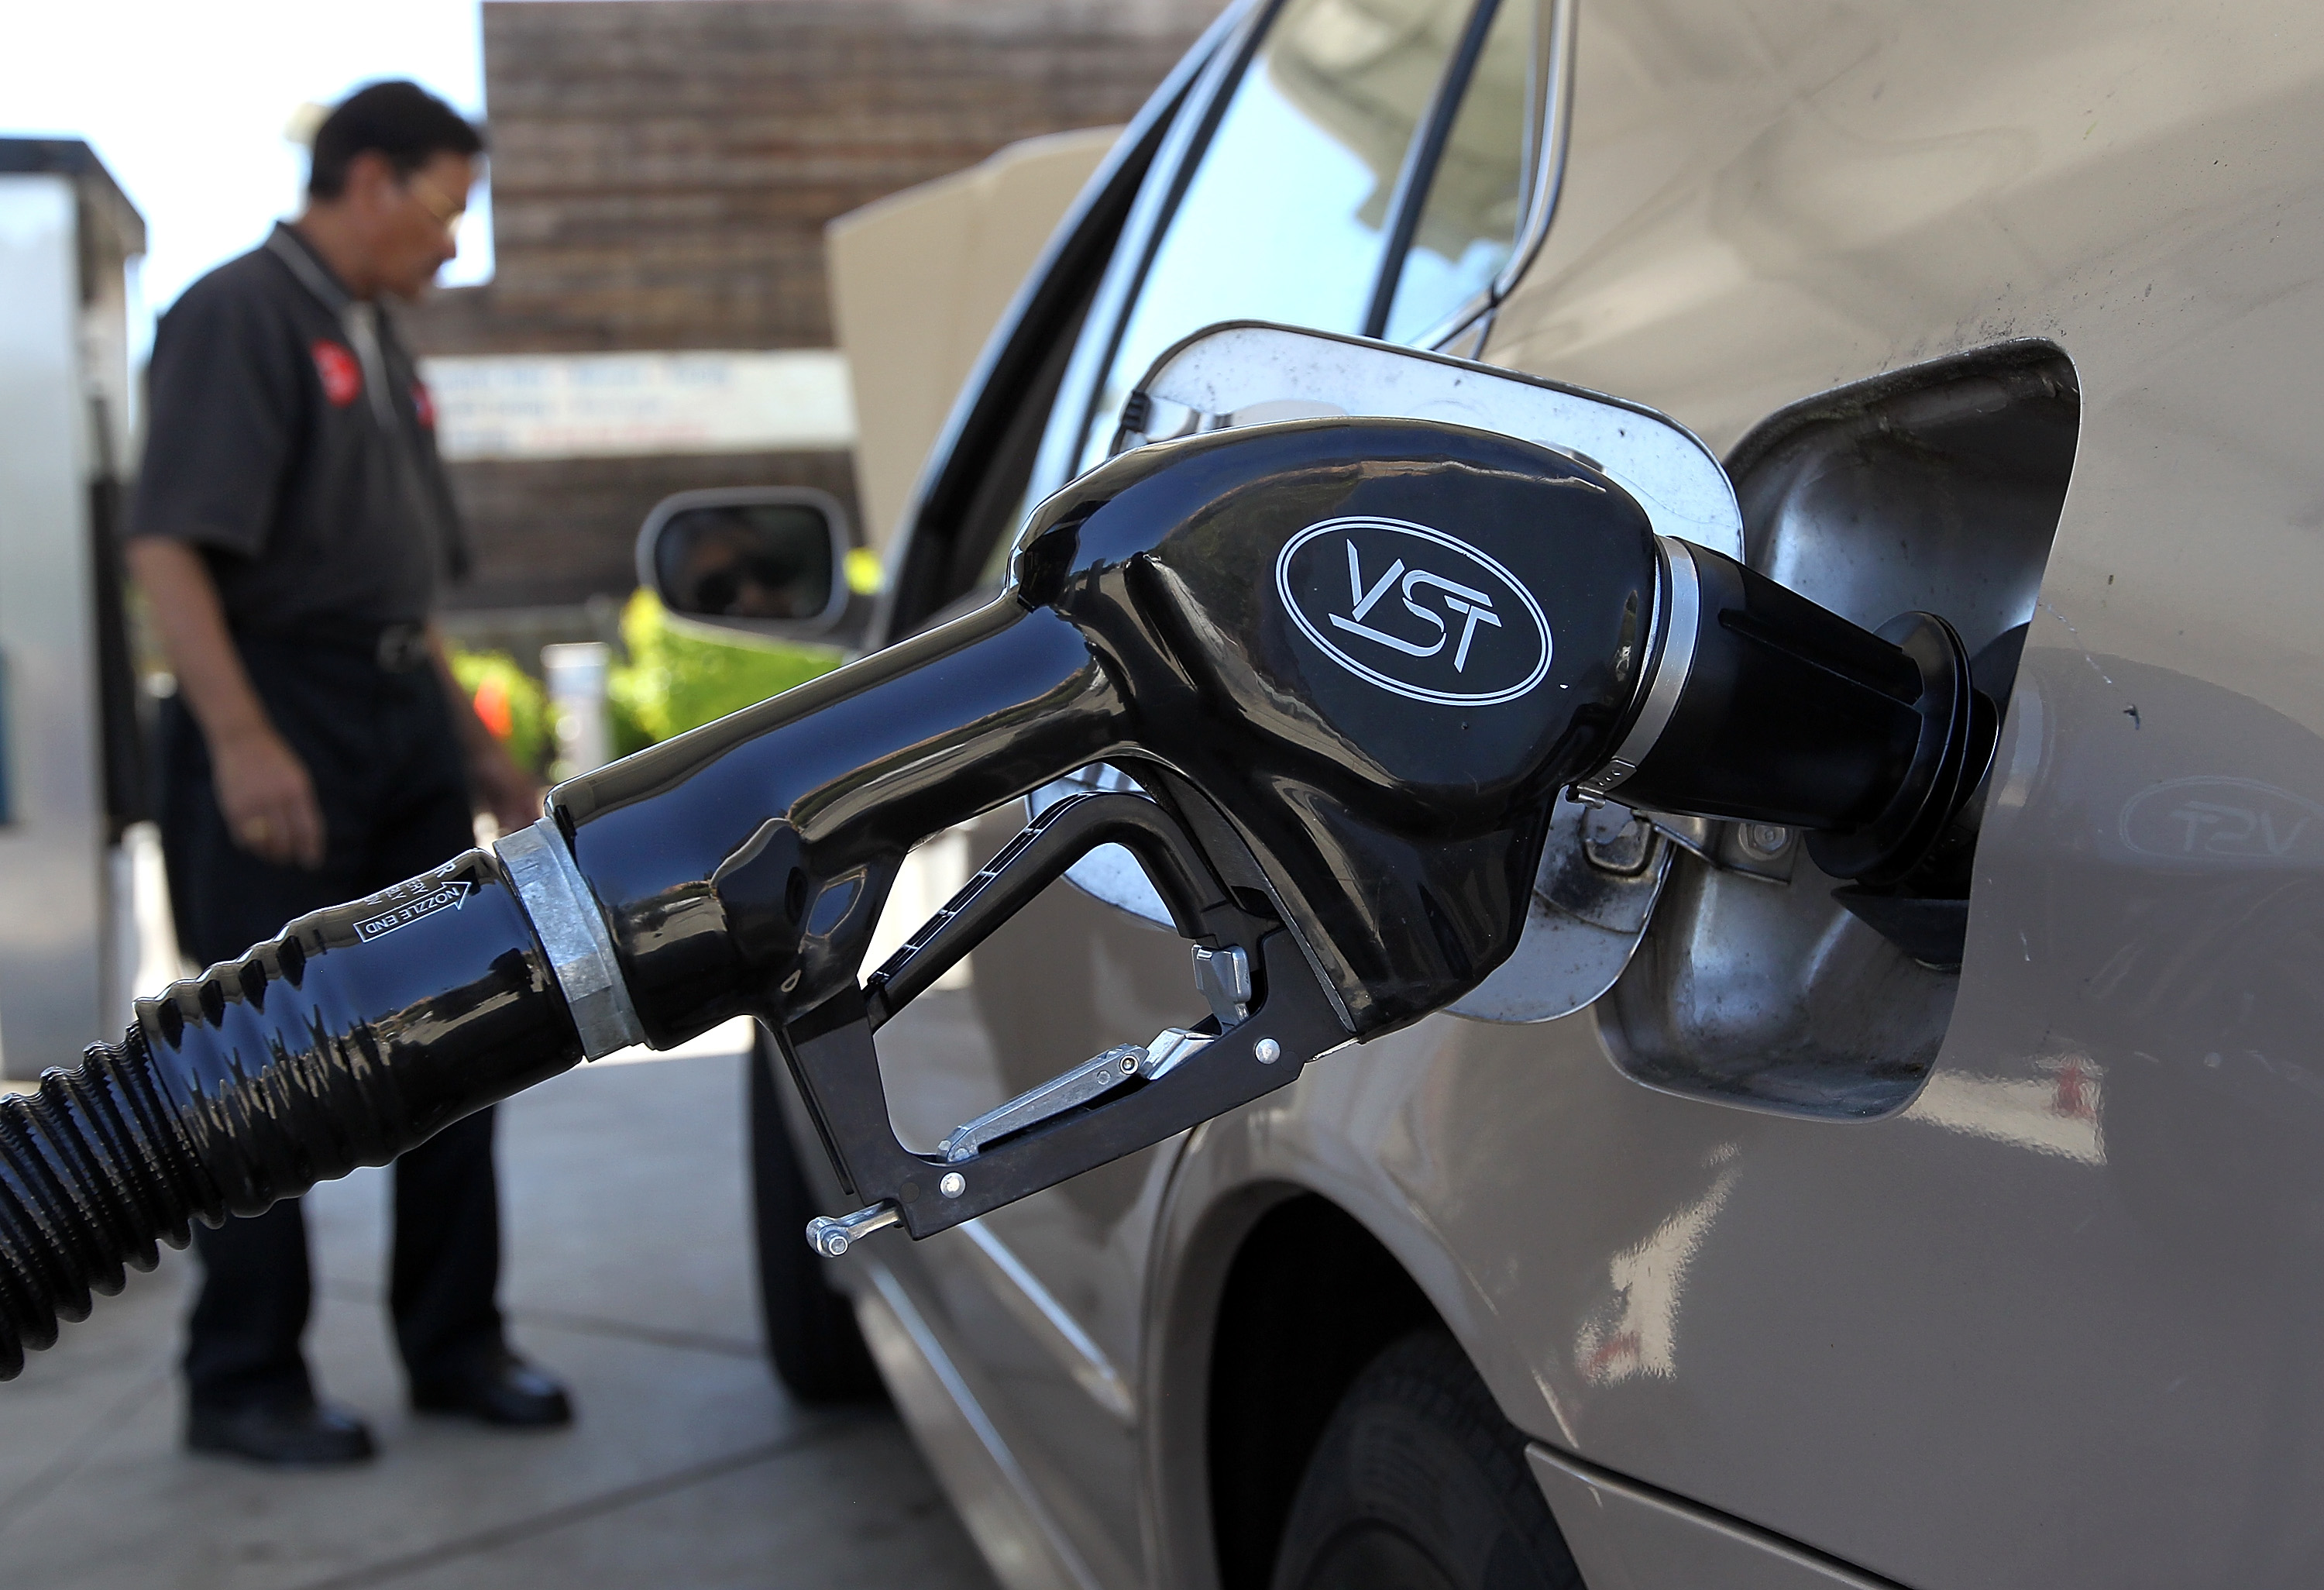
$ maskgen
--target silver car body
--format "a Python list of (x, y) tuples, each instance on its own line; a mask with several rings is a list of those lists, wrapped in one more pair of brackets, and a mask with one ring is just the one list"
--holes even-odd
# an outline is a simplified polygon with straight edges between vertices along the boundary
[[(1530, 1448), (1545, 1494), (1595, 1590), (1692, 1585), (2294, 1585), (2324, 1582), (2323, 1253), (2324, 663), (2313, 607), (2324, 585), (2324, 458), (2310, 402), (2324, 385), (2324, 27), (2294, 5), (1582, 2), (1564, 68), (1563, 182), (1544, 244), (1481, 326), (1484, 361), (1620, 395), (1674, 416), (1729, 463), (1761, 567), (1861, 622), (1934, 605), (1979, 645), (2030, 620), (2008, 707), (1958, 975), (1909, 963), (1829, 905), (1803, 860), (1784, 882), (1731, 850), (1680, 855), (1639, 957), (1615, 992), (1564, 1020), (1517, 1025), (1443, 1016), (1313, 1065), (1295, 1086), (1189, 1134), (921, 1244), (883, 1236), (837, 1266), (891, 1384), (995, 1568), (1010, 1585), (1216, 1585), (1213, 1448), (1231, 1277), (1246, 1242), (1286, 1199), (1323, 1199), (1370, 1234), (1459, 1340)], [(918, 1146), (1078, 1057), (1186, 1018), (1194, 1000), (1181, 946), (1127, 914), (1062, 885), (975, 957), (973, 988), (932, 995), (881, 1038), (898, 1125)], [(1924, 446), (1920, 425), (1976, 439), (1965, 475)], [(1976, 468), (2041, 452), (1981, 507)], [(1335, 1318), (1315, 1315), (1295, 1348), (1325, 1358)], [(970, 837), (990, 850), (1022, 815), (1000, 812)]]

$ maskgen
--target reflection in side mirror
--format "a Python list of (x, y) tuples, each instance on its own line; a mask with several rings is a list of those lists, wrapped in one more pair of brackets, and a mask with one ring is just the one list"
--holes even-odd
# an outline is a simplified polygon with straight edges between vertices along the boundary
[(674, 613), (794, 637), (818, 635), (835, 627), (847, 610), (849, 593), (844, 573), (849, 540), (844, 511), (834, 497), (811, 488), (770, 486), (716, 489), (678, 494), (659, 503), (645, 519), (637, 545), (638, 578)]

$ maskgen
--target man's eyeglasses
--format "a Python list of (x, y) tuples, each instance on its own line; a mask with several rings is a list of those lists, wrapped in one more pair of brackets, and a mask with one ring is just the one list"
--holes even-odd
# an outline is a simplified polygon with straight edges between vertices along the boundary
[(449, 199), (425, 179), (416, 173), (404, 180), (403, 188), (428, 213), (449, 238), (456, 240), (457, 230), (466, 214), (466, 203)]

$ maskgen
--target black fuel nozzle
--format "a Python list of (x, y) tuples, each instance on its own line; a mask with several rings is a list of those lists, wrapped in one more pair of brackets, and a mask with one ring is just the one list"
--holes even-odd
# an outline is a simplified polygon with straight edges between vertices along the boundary
[[(1503, 436), (1423, 421), (1334, 419), (1233, 430), (1121, 455), (1041, 505), (1020, 538), (1011, 589), (991, 606), (774, 700), (558, 789), (551, 805), (595, 898), (605, 905), (641, 1033), (661, 1044), (744, 1011), (772, 1025), (844, 1187), (866, 1202), (848, 1233), (891, 1222), (926, 1236), (1277, 1087), (1319, 1052), (1395, 1029), (1460, 998), (1517, 946), (1556, 794), (1577, 784), (1662, 809), (1803, 827), (1836, 875), (1881, 880), (1908, 871), (1950, 821), (1993, 736), (1947, 625), (1915, 615), (1890, 640), (1866, 632), (1720, 556), (1655, 535), (1637, 502), (1586, 462)], [(1250, 969), (1258, 996), (1157, 1088), (1133, 1066), (1102, 1095), (1080, 1067), (998, 1113), (1012, 1130), (967, 1160), (909, 1153), (894, 1137), (872, 1057), (872, 1033), (911, 994), (1096, 842), (1099, 804), (1152, 822), (1140, 850), (1183, 935)], [(862, 950), (906, 849), (940, 828), (1101, 761), (1130, 774), (1141, 793), (1095, 797), (1043, 817), (890, 966), (862, 978)]]
[[(373, 900), (301, 920), (277, 941), (141, 1005), (128, 1039), (0, 1106), (0, 1376), (194, 1220), (250, 1213), (360, 1164), (382, 1162), (463, 1114), (574, 1063), (640, 1040), (664, 1048), (742, 1013), (772, 1028), (842, 1182), (867, 1206), (818, 1234), (826, 1253), (885, 1223), (923, 1237), (1172, 1134), (1290, 1081), (1315, 1056), (1414, 1021), (1471, 990), (1517, 947), (1556, 794), (1572, 785), (1655, 808), (1803, 827), (1827, 872), (1876, 882), (1908, 872), (1950, 822), (1990, 752), (1992, 717), (1942, 621), (1914, 615), (1887, 638), (1868, 633), (1718, 555), (1655, 535), (1636, 501), (1587, 463), (1501, 435), (1405, 420), (1330, 420), (1233, 430), (1123, 454), (1041, 505), (1021, 536), (1010, 589), (988, 607), (555, 790), (540, 825)], [(1132, 849), (1198, 955), (1210, 1016), (1091, 1059), (915, 1154), (894, 1136), (872, 1040), (877, 1027), (1078, 858), (1102, 843)], [(908, 850), (946, 828), (1099, 762), (1137, 784), (1053, 805), (885, 966), (865, 975), (865, 947)]]

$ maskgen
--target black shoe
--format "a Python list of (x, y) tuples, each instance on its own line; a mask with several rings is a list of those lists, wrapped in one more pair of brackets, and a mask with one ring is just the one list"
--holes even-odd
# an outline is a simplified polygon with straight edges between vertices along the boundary
[(229, 1454), (260, 1464), (281, 1467), (314, 1467), (344, 1465), (370, 1459), (375, 1451), (368, 1429), (355, 1415), (327, 1404), (309, 1401), (261, 1403), (230, 1408), (195, 1408), (190, 1411), (186, 1436), (188, 1447), (197, 1451)]
[(567, 1391), (554, 1379), (506, 1350), (453, 1377), (414, 1382), (411, 1391), (412, 1407), (421, 1411), (467, 1415), (491, 1425), (509, 1428), (544, 1428), (569, 1425), (574, 1416)]

